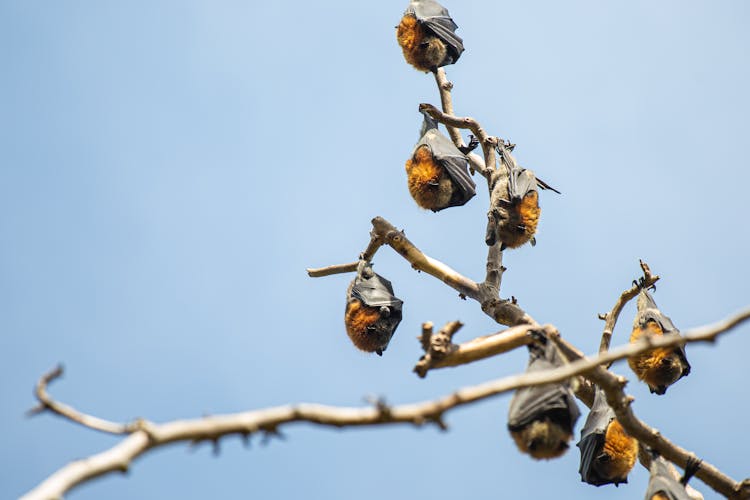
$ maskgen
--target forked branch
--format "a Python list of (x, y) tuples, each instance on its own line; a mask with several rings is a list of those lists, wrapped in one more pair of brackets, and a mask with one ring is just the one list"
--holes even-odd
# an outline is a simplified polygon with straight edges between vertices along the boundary
[[(715, 340), (717, 336), (750, 318), (750, 308), (717, 323), (689, 331), (681, 338), (661, 338), (636, 342), (589, 359), (582, 356), (573, 346), (562, 340), (554, 327), (549, 325), (543, 327), (546, 333), (561, 346), (568, 358), (577, 360), (553, 370), (521, 374), (467, 387), (435, 400), (390, 407), (383, 402), (367, 408), (347, 408), (310, 404), (290, 405), (253, 411), (157, 424), (141, 420), (127, 425), (129, 435), (113, 448), (82, 460), (75, 461), (57, 471), (24, 496), (22, 500), (59, 499), (69, 490), (92, 479), (109, 473), (126, 471), (134, 460), (150, 450), (175, 442), (217, 441), (228, 435), (278, 434), (279, 427), (296, 422), (305, 422), (338, 428), (406, 423), (419, 426), (433, 423), (444, 429), (443, 415), (449, 410), (520, 388), (562, 381), (581, 374), (594, 381), (606, 391), (609, 404), (615, 409), (618, 418), (629, 433), (683, 468), (692, 454), (675, 445), (636, 418), (630, 408), (630, 398), (623, 393), (624, 380), (602, 368), (602, 364), (642, 352), (649, 349), (683, 343)], [(697, 476), (715, 490), (731, 498), (750, 498), (750, 485), (748, 481), (736, 482), (705, 461)], [(55, 411), (66, 406), (54, 401), (46, 392), (48, 382), (55, 379), (55, 370), (40, 380), (45, 409), (77, 423), (101, 430), (94, 422), (76, 417), (84, 414), (77, 411)]]

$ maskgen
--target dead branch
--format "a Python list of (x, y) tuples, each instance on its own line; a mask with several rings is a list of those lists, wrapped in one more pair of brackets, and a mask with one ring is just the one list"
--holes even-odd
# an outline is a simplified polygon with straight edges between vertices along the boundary
[(521, 346), (531, 343), (533, 339), (528, 333), (539, 328), (538, 325), (521, 325), (490, 335), (475, 338), (462, 344), (445, 346), (444, 339), (430, 333), (430, 337), (426, 340), (424, 330), (421, 340), (425, 353), (416, 364), (413, 370), (419, 377), (424, 378), (430, 370), (442, 368), (459, 366), (507, 352)]
[[(439, 68), (434, 74), (439, 93), (441, 100), (442, 111), (447, 115), (454, 115), (451, 92), (453, 85), (447, 78), (444, 68)], [(473, 169), (486, 177), (486, 163), (475, 154), (469, 153), (467, 157)], [(446, 128), (452, 141), (458, 148), (462, 148), (464, 144), (463, 140), (457, 128), (446, 124)]]
[[(750, 318), (750, 307), (717, 323), (689, 331), (682, 337), (645, 339), (588, 359), (575, 348), (560, 338), (556, 329), (550, 325), (542, 327), (572, 362), (554, 370), (520, 374), (460, 389), (437, 400), (389, 407), (383, 403), (367, 408), (345, 408), (311, 404), (290, 405), (253, 411), (156, 424), (141, 419), (127, 426), (129, 435), (113, 448), (61, 468), (24, 496), (22, 500), (57, 499), (76, 486), (103, 475), (128, 469), (132, 461), (150, 450), (171, 443), (208, 441), (215, 442), (227, 435), (249, 436), (256, 433), (278, 432), (281, 426), (295, 422), (305, 422), (336, 428), (404, 423), (420, 426), (433, 423), (444, 429), (443, 415), (449, 410), (520, 388), (562, 381), (582, 374), (602, 387), (619, 420), (629, 433), (677, 465), (684, 467), (693, 455), (672, 443), (634, 416), (630, 407), (631, 398), (624, 394), (625, 379), (602, 368), (602, 364), (627, 357), (657, 347), (704, 341), (712, 342), (720, 335)], [(720, 493), (731, 498), (750, 498), (750, 481), (736, 482), (705, 461), (696, 476)], [(86, 426), (86, 420), (71, 417), (84, 415), (76, 410), (61, 412), (50, 409), (62, 407), (43, 390), (45, 407), (56, 414)], [(48, 373), (39, 381), (45, 388), (51, 377)], [(101, 430), (96, 424), (93, 429)]]

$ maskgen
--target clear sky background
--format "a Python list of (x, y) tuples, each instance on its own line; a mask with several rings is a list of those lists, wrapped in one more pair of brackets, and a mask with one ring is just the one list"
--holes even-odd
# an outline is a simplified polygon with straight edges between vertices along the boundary
[[(432, 372), (422, 381), (410, 372), (421, 353), (416, 337), (423, 321), (463, 321), (459, 342), (499, 330), (478, 308), (429, 276), (416, 273), (387, 247), (376, 254), (376, 270), (393, 281), (397, 295), (405, 301), (403, 321), (383, 358), (355, 351), (342, 328), (345, 291), (351, 276), (309, 279), (304, 268), (354, 261), (367, 244), (371, 218), (382, 214), (423, 250), (475, 280), (484, 277), (486, 189), (466, 206), (435, 214), (418, 209), (407, 193), (403, 165), (418, 138), (420, 101), (440, 104), (433, 79), (405, 65), (393, 34), (407, 1), (350, 2), (132, 1), (0, 2), (0, 429), (0, 498), (15, 498), (69, 461), (101, 451), (120, 441), (48, 415), (26, 420), (36, 379), (60, 361), (68, 371), (50, 392), (81, 410), (119, 422), (141, 416), (158, 422), (300, 402), (358, 406), (366, 395), (382, 395), (392, 404), (428, 400), (464, 386), (523, 371), (527, 357), (523, 350), (468, 366)], [(564, 194), (544, 192), (537, 246), (506, 252), (502, 296), (514, 296), (537, 320), (555, 324), (567, 339), (588, 353), (596, 351), (603, 323), (597, 318), (639, 274), (638, 259), (643, 257), (662, 278), (654, 299), (682, 330), (715, 321), (750, 303), (747, 189), (750, 100), (750, 5), (744, 1), (641, 0), (538, 2), (453, 1), (448, 4), (467, 49), (457, 65), (448, 67), (457, 114), (475, 116), (490, 133), (516, 142), (516, 158)], [(449, 413), (450, 432), (402, 427), (334, 431), (301, 424), (286, 428), (287, 440), (245, 450), (237, 438), (224, 439), (218, 459), (206, 444), (192, 451), (182, 444), (158, 450), (135, 462), (127, 478), (115, 474), (73, 491), (69, 499), (234, 498), (380, 499), (385, 498), (642, 498), (648, 475), (638, 464), (626, 485), (596, 488), (580, 482), (576, 447), (559, 460), (538, 463), (517, 452), (505, 428), (509, 394)], [(748, 476), (748, 433), (732, 434), (730, 429), (747, 425), (750, 325), (712, 345), (687, 348), (693, 372), (659, 398), (634, 381), (628, 387), (637, 415), (738, 480)], [(633, 303), (624, 312), (612, 344), (625, 343), (634, 314)], [(709, 498), (718, 498), (697, 479), (694, 484)], [(622, 361), (613, 371), (632, 376)]]

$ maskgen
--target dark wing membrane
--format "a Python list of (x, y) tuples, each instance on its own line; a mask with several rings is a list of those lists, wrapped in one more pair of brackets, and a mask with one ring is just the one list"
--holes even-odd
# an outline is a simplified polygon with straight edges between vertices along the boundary
[(670, 318), (663, 314), (658, 308), (652, 296), (647, 290), (644, 289), (640, 291), (637, 303), (638, 311), (638, 320), (642, 328), (650, 320), (656, 321), (660, 326), (664, 334), (675, 332), (675, 333), (679, 333), (679, 331)]
[(650, 478), (645, 497), (646, 500), (651, 500), (654, 495), (660, 493), (670, 500), (691, 500), (684, 486), (672, 476), (668, 463), (662, 457), (657, 457), (652, 460), (650, 468)]
[(446, 44), (448, 50), (448, 54), (444, 61), (439, 65), (442, 66), (455, 63), (460, 57), (464, 49), (463, 42), (461, 38), (454, 33), (457, 27), (450, 17), (432, 17), (425, 20), (423, 24), (428, 30), (432, 32)]
[(406, 12), (408, 14), (414, 14), (418, 21), (436, 36), (445, 42), (448, 48), (449, 56), (441, 65), (451, 64), (456, 62), (464, 50), (462, 39), (454, 33), (458, 27), (450, 16), (448, 10), (433, 0), (412, 0)]
[(594, 403), (588, 416), (581, 432), (581, 439), (577, 445), (581, 452), (581, 459), (579, 471), (581, 475), (581, 480), (597, 486), (610, 483), (612, 481), (600, 476), (595, 467), (596, 458), (600, 453), (604, 443), (606, 430), (609, 424), (615, 417), (614, 412), (607, 404), (605, 395), (602, 390), (597, 388), (595, 394)]
[(393, 295), (393, 289), (391, 283), (386, 279), (375, 273), (371, 277), (367, 278), (363, 276), (356, 278), (350, 294), (360, 300), (366, 305), (372, 307), (376, 307), (387, 306), (401, 311), (402, 301)]
[(560, 191), (553, 187), (537, 177), (536, 180), (538, 187), (545, 190), (550, 190), (558, 194), (562, 194)]
[[(580, 414), (573, 395), (567, 383), (560, 383), (547, 385), (523, 388), (516, 391), (511, 401), (509, 411), (508, 428), (512, 431), (519, 430), (528, 425), (536, 419), (545, 414), (557, 423), (568, 427), (571, 431)], [(548, 341), (545, 346), (541, 346), (533, 344), (529, 345), (530, 357), (526, 372), (545, 371), (562, 365), (554, 344)]]
[(583, 427), (581, 431), (581, 440), (592, 434), (604, 434), (610, 422), (616, 418), (614, 412), (606, 402), (606, 398), (602, 390), (597, 388), (595, 394), (594, 402)]
[(449, 157), (440, 161), (441, 165), (445, 168), (448, 175), (454, 182), (454, 187), (458, 189), (454, 193), (448, 206), (461, 206), (468, 202), (476, 193), (476, 186), (468, 172), (468, 163), (465, 158), (461, 159), (454, 157)]
[(600, 476), (595, 466), (596, 458), (599, 454), (604, 443), (604, 434), (590, 434), (585, 437), (577, 444), (581, 453), (581, 460), (579, 470), (581, 476), (581, 480), (589, 484), (597, 486), (610, 483), (610, 481)]
[(679, 334), (679, 331), (673, 323), (670, 318), (666, 316), (657, 309), (647, 309), (647, 310), (640, 312), (638, 318), (639, 326), (644, 327), (650, 321), (655, 321), (660, 327), (665, 335), (672, 333)]
[(580, 413), (568, 389), (564, 386), (557, 384), (531, 387), (520, 389), (514, 394), (510, 404), (508, 422), (508, 428), (512, 431), (520, 430), (534, 421), (545, 415), (557, 423), (567, 427), (571, 430)]
[(427, 145), (430, 149), (436, 161), (445, 168), (448, 175), (454, 182), (454, 187), (458, 188), (451, 199), (450, 203), (446, 207), (463, 205), (476, 195), (476, 185), (470, 176), (468, 170), (468, 159), (453, 143), (453, 142), (436, 129), (429, 129), (417, 144), (417, 148), (422, 145)]

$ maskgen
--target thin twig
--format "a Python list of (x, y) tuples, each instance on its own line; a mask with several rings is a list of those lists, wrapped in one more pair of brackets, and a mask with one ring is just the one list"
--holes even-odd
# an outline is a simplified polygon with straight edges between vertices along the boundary
[(382, 238), (374, 231), (372, 231), (370, 240), (365, 250), (361, 253), (358, 261), (352, 263), (335, 265), (322, 268), (306, 268), (309, 277), (321, 277), (338, 274), (353, 272), (357, 271), (359, 266), (362, 261), (370, 262), (378, 250), (383, 244)]
[(309, 277), (323, 277), (332, 275), (352, 272), (356, 272), (359, 261), (350, 263), (334, 265), (322, 268), (307, 268), (306, 271)]
[(133, 428), (131, 425), (116, 423), (82, 413), (67, 405), (54, 401), (47, 392), (48, 385), (63, 375), (64, 370), (62, 365), (59, 365), (39, 379), (34, 392), (39, 404), (27, 413), (33, 415), (48, 411), (57, 414), (81, 425), (101, 432), (120, 435), (132, 432)]
[[(451, 92), (453, 85), (447, 78), (446, 74), (443, 68), (439, 68), (434, 74), (436, 83), (438, 88), (443, 112), (447, 115), (454, 115)], [(467, 155), (473, 169), (483, 175), (486, 170), (485, 162), (475, 154), (471, 153)], [(455, 127), (446, 124), (446, 128), (452, 141), (458, 148), (462, 148), (464, 143), (459, 130)]]
[(651, 287), (660, 279), (658, 275), (652, 275), (650, 269), (646, 263), (641, 260), (639, 262), (644, 276), (630, 288), (622, 293), (610, 312), (600, 317), (605, 320), (605, 326), (602, 335), (599, 351), (604, 352), (608, 350), (611, 342), (612, 335), (618, 319), (619, 315), (626, 304), (631, 300), (637, 296), (641, 289)]
[(481, 125), (475, 119), (467, 117), (458, 117), (444, 113), (431, 104), (423, 103), (419, 105), (419, 110), (428, 114), (433, 118), (447, 127), (453, 127), (471, 130), (479, 142), (482, 148), (484, 156), (485, 169), (479, 171), (481, 174), (488, 178), (491, 172), (496, 169), (495, 147), (497, 144), (497, 139), (488, 135)]

